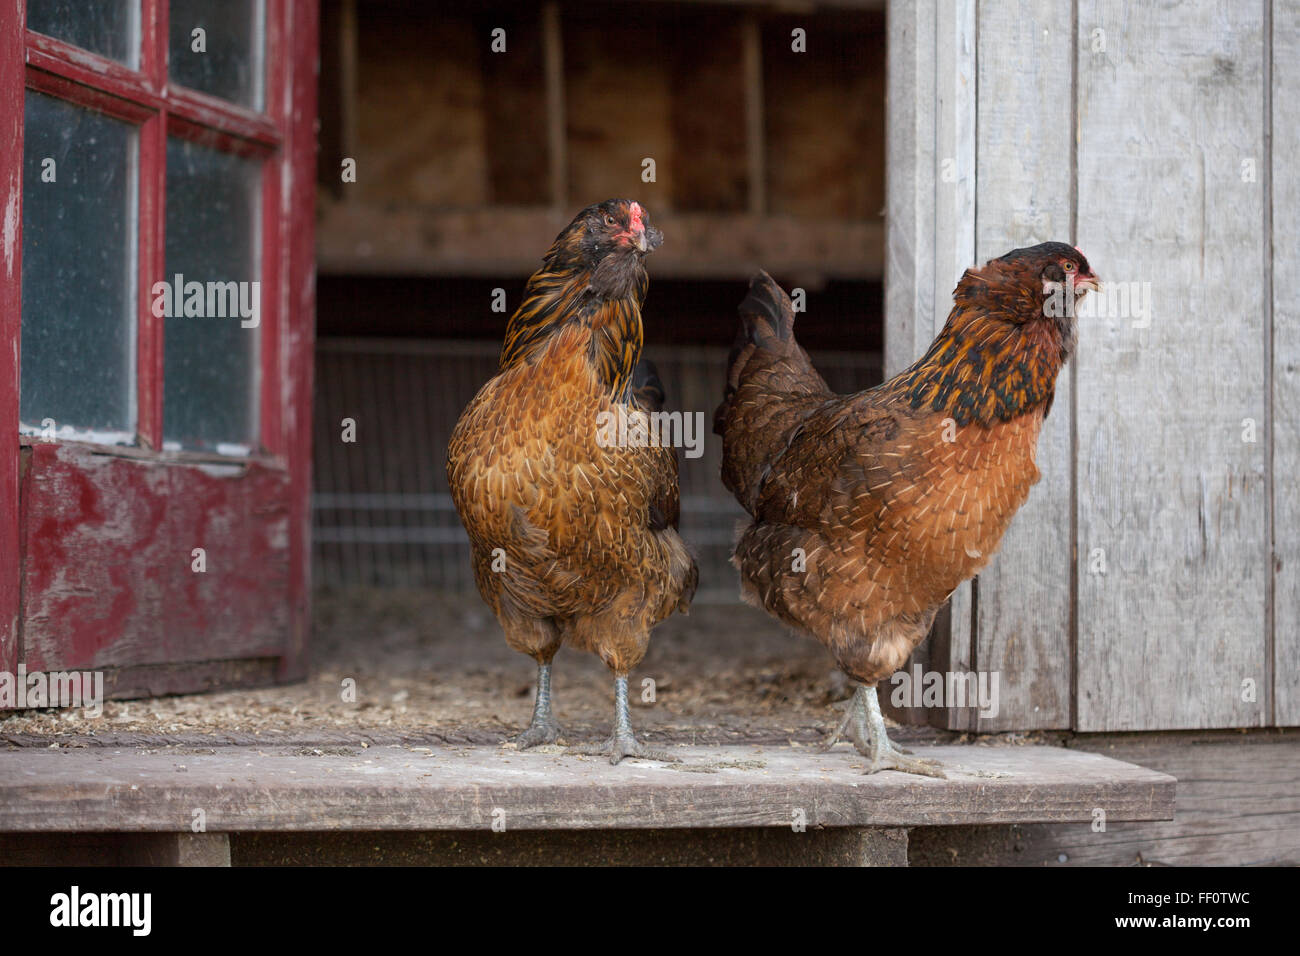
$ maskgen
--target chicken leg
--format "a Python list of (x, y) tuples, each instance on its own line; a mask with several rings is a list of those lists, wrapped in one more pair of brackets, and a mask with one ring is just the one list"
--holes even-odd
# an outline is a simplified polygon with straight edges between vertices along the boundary
[(561, 729), (553, 715), (551, 699), (551, 664), (541, 662), (538, 667), (538, 678), (532, 719), (529, 727), (512, 740), (518, 750), (524, 750), (538, 745), (555, 743), (562, 733)]
[(834, 733), (822, 744), (821, 751), (827, 753), (843, 736), (853, 743), (858, 752), (873, 761), (865, 773), (872, 774), (889, 769), (946, 779), (946, 775), (936, 762), (914, 757), (911, 752), (896, 745), (888, 738), (875, 686), (859, 685), (845, 712), (844, 717)]
[(611, 764), (617, 764), (625, 757), (635, 757), (666, 762), (680, 762), (680, 759), (662, 751), (651, 750), (643, 745), (635, 738), (631, 726), (626, 675), (615, 676), (615, 722), (612, 736), (602, 744), (569, 749), (566, 754), (609, 756)]

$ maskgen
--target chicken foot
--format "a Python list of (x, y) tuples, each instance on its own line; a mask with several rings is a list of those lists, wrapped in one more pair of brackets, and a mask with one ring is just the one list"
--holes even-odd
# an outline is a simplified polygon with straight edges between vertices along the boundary
[(844, 716), (836, 730), (820, 745), (819, 751), (823, 753), (829, 752), (841, 739), (847, 739), (852, 742), (859, 753), (865, 756), (871, 756), (871, 738), (868, 725), (865, 695), (866, 687), (859, 685), (844, 712)]
[(866, 773), (873, 774), (888, 769), (946, 779), (946, 775), (936, 762), (915, 757), (907, 750), (896, 745), (888, 738), (875, 686), (860, 685), (846, 709), (844, 717), (836, 730), (822, 745), (821, 752), (827, 752), (843, 737), (852, 742), (859, 753), (870, 758), (872, 762)]
[(626, 756), (668, 762), (680, 762), (680, 759), (665, 752), (649, 749), (638, 741), (632, 731), (628, 699), (627, 676), (615, 677), (615, 724), (611, 737), (602, 744), (568, 749), (565, 753), (571, 755), (609, 756), (611, 764), (617, 764)]
[(538, 678), (532, 719), (529, 727), (513, 739), (516, 749), (523, 750), (544, 744), (555, 743), (563, 732), (553, 715), (551, 697), (551, 664), (543, 663), (538, 665)]

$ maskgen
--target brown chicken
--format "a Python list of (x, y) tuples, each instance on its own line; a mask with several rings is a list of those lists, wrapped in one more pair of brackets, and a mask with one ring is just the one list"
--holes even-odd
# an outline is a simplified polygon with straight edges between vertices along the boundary
[(1064, 243), (1046, 243), (1014, 251), (963, 274), (945, 327), (919, 362), (880, 386), (846, 397), (831, 392), (794, 338), (791, 301), (766, 272), (756, 275), (740, 308), (741, 327), (729, 364), (725, 397), (715, 416), (715, 430), (724, 436), (723, 480), (751, 517), (733, 552), (746, 599), (827, 646), (844, 672), (860, 684), (830, 745), (845, 734), (871, 762), (868, 773), (891, 769), (943, 777), (936, 763), (915, 758), (888, 740), (875, 685), (895, 672), (926, 635), (938, 609), (956, 587), (988, 563), (1039, 474), (1034, 455), (1041, 426), (1052, 405), (1056, 377), (1076, 344), (1073, 302), (1099, 284), (1082, 252)]
[(674, 449), (632, 441), (611, 442), (601, 423), (621, 415), (644, 422), (643, 401), (662, 401), (663, 391), (651, 366), (638, 366), (643, 338), (641, 307), (649, 284), (643, 259), (663, 241), (643, 207), (630, 200), (611, 200), (585, 208), (555, 241), (525, 289), (523, 302), (508, 324), (499, 371), (472, 400), (455, 426), (448, 452), (448, 476), (454, 502), (470, 538), (476, 586), (501, 623), (508, 645), (538, 661), (538, 684), (531, 726), (515, 740), (520, 749), (558, 740), (561, 732), (552, 713), (550, 663), (563, 643), (596, 653), (615, 674), (615, 725), (608, 743), (580, 752), (607, 754), (615, 764), (626, 755), (670, 760), (669, 755), (647, 749), (633, 735), (628, 707), (627, 673), (643, 659), (652, 627), (677, 609), (686, 610), (696, 586), (697, 566), (678, 534), (678, 471)]

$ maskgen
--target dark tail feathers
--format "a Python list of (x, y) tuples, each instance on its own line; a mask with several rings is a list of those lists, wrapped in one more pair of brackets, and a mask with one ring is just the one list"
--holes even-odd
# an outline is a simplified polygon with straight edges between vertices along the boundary
[(784, 341), (791, 339), (793, 334), (794, 314), (791, 300), (778, 283), (765, 271), (760, 270), (751, 277), (748, 293), (738, 308), (741, 321), (741, 336), (754, 344), (769, 347), (772, 337)]
[(759, 348), (778, 350), (783, 347), (778, 343), (793, 341), (794, 314), (791, 300), (779, 284), (765, 271), (760, 270), (751, 277), (748, 293), (739, 306), (740, 326), (728, 358), (726, 383), (723, 400), (715, 412), (713, 430), (718, 435), (724, 434), (725, 420), (733, 397), (739, 387), (740, 376), (751, 355)]

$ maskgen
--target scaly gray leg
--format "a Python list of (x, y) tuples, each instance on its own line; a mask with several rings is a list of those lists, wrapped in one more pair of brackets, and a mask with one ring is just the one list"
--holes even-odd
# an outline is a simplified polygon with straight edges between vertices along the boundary
[(652, 750), (642, 745), (634, 736), (631, 725), (628, 698), (628, 684), (626, 676), (616, 676), (615, 681), (615, 722), (612, 736), (602, 744), (568, 749), (566, 754), (609, 756), (611, 764), (617, 764), (626, 756), (669, 762), (680, 762), (680, 759), (665, 752)]
[(915, 757), (893, 744), (887, 736), (884, 719), (879, 706), (876, 686), (864, 687), (868, 726), (871, 734), (871, 765), (865, 773), (872, 774), (888, 769), (946, 779), (946, 775), (936, 762)]
[(537, 686), (533, 714), (529, 728), (515, 738), (513, 742), (518, 750), (522, 750), (543, 744), (555, 743), (562, 732), (552, 713), (551, 692), (551, 664), (539, 664)]
[(819, 749), (823, 753), (827, 752), (843, 738), (850, 740), (861, 755), (871, 756), (870, 743), (870, 734), (867, 721), (867, 710), (864, 686), (859, 685), (844, 712), (844, 716), (836, 730), (823, 742)]

